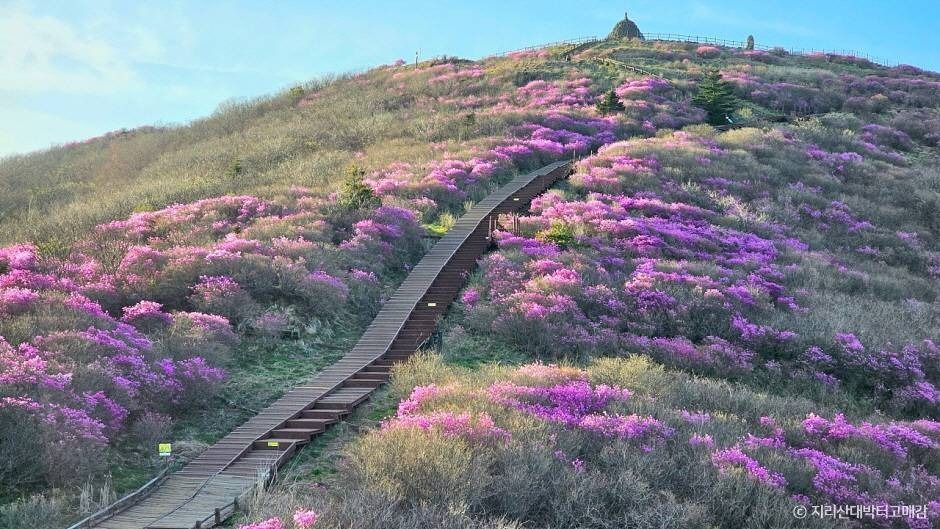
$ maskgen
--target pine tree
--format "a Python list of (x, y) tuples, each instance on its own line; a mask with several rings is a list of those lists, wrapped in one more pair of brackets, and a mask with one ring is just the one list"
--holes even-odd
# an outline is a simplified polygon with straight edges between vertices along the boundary
[(231, 179), (236, 179), (242, 174), (243, 170), (241, 159), (235, 158), (230, 165), (225, 174)]
[(563, 248), (568, 248), (573, 247), (576, 241), (573, 229), (570, 225), (562, 221), (557, 220), (552, 222), (550, 228), (542, 231), (537, 234), (537, 238), (544, 241), (551, 242)]
[(713, 125), (722, 125), (730, 122), (729, 117), (737, 106), (737, 101), (733, 93), (732, 85), (726, 81), (722, 80), (721, 75), (717, 70), (708, 70), (698, 87), (698, 91), (692, 99), (692, 103), (702, 108), (707, 112), (709, 123)]
[(606, 93), (601, 101), (597, 103), (596, 107), (599, 113), (603, 115), (607, 115), (625, 110), (625, 107), (618, 97), (613, 89), (611, 89)]
[(364, 183), (365, 170), (354, 164), (350, 164), (344, 172), (346, 177), (339, 195), (338, 203), (344, 208), (349, 210), (368, 209), (374, 208), (381, 204), (381, 199), (375, 195), (371, 187)]

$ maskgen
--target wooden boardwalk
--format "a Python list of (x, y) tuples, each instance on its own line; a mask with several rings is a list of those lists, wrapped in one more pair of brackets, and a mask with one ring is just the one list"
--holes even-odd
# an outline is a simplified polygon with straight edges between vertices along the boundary
[(214, 526), (231, 516), (241, 498), (260, 482), (265, 480), (304, 444), (349, 413), (389, 378), (392, 364), (409, 356), (431, 335), (437, 323), (464, 283), (467, 275), (490, 244), (490, 235), (499, 214), (517, 211), (528, 206), (529, 201), (570, 172), (570, 162), (562, 161), (517, 177), (475, 205), (423, 257), (369, 325), (355, 346), (339, 360), (302, 385), (290, 389), (282, 397), (209, 448), (179, 471), (169, 475), (139, 501), (115, 513), (107, 512), (91, 521), (73, 527), (109, 529), (188, 529)]

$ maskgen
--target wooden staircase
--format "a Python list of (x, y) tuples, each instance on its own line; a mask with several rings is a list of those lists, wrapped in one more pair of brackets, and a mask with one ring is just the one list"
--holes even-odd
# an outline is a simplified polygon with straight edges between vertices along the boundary
[(121, 502), (120, 507), (99, 512), (68, 529), (186, 529), (211, 527), (220, 524), (234, 512), (246, 494), (264, 482), (302, 446), (341, 420), (389, 379), (393, 364), (409, 357), (429, 338), (478, 260), (491, 245), (491, 233), (498, 215), (527, 208), (530, 200), (570, 173), (571, 162), (556, 162), (533, 172), (518, 176), (471, 208), (425, 255), (382, 308), (354, 347), (339, 360), (305, 383), (290, 389), (279, 399), (227, 435), (181, 469), (156, 485), (148, 495)]

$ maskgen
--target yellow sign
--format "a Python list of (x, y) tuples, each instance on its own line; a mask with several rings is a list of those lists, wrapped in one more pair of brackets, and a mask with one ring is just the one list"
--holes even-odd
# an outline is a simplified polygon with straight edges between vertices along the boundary
[(279, 442), (277, 441), (268, 441), (267, 444), (267, 446), (271, 448), (275, 448), (279, 447)]
[(169, 443), (159, 443), (158, 445), (159, 457), (170, 457), (172, 452), (172, 445)]

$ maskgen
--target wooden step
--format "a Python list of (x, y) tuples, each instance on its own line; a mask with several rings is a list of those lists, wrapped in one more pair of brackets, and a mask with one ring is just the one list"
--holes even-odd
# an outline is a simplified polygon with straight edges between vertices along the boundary
[(343, 415), (347, 415), (351, 410), (352, 406), (343, 405), (332, 403), (316, 402), (310, 410), (315, 411), (323, 411), (331, 413), (335, 413)]
[[(284, 451), (288, 449), (299, 441), (298, 439), (290, 438), (268, 438), (255, 441), (252, 445), (252, 450), (261, 450)], [(272, 443), (276, 443), (276, 445), (272, 445)]]
[(301, 412), (298, 418), (307, 419), (317, 419), (326, 421), (326, 424), (330, 424), (339, 420), (343, 416), (347, 414), (347, 410), (317, 409), (309, 409)]
[(386, 381), (390, 378), (390, 374), (387, 372), (374, 372), (360, 371), (352, 376), (351, 378), (354, 379), (375, 380)]
[(304, 441), (308, 441), (315, 435), (323, 431), (322, 429), (296, 428), (279, 428), (271, 432), (272, 438), (293, 439)]
[(383, 379), (364, 379), (351, 378), (344, 383), (344, 387), (357, 387), (376, 388), (384, 384), (387, 381)]
[(312, 430), (319, 432), (325, 431), (327, 425), (336, 422), (335, 420), (304, 418), (295, 419), (289, 420), (285, 423), (285, 428), (300, 428)]

